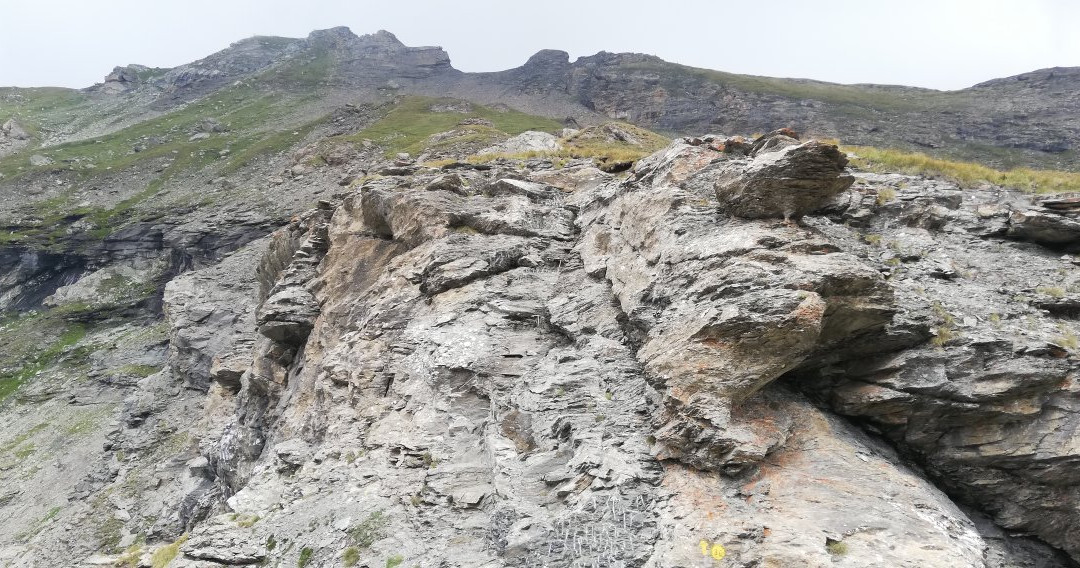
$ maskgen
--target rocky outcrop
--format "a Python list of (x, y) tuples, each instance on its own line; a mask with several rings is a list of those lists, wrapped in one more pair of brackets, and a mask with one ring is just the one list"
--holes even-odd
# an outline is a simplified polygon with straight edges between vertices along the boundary
[[(984, 234), (995, 246), (986, 255), (1034, 254), (1038, 275), (1057, 268), (1060, 254), (1004, 239), (1009, 206), (990, 214), (987, 203), (1025, 203), (1024, 197), (975, 194), (971, 203), (953, 190), (907, 181), (895, 204), (874, 205), (876, 189), (898, 181), (873, 175), (800, 225), (740, 217), (714, 197), (717, 180), (745, 159), (710, 147), (679, 142), (639, 164), (622, 180), (580, 161), (558, 171), (537, 161), (527, 176), (494, 170), (459, 170), (453, 183), (437, 170), (419, 168), (409, 177), (376, 178), (276, 234), (259, 270), (262, 326), (288, 323), (298, 334), (260, 332), (250, 368), (240, 371), (234, 416), (205, 450), (230, 512), (195, 526), (179, 562), (338, 562), (351, 546), (373, 565), (402, 560), (451, 566), (601, 565), (668, 566), (713, 561), (769, 565), (1069, 566), (1069, 562), (1035, 541), (1003, 533), (977, 511), (959, 508), (889, 446), (807, 401), (803, 392), (869, 424), (966, 504), (985, 509), (1001, 526), (1070, 548), (1069, 434), (1049, 435), (1053, 424), (1069, 431), (1072, 350), (1027, 344), (1022, 352), (995, 340), (958, 337), (966, 315), (934, 328), (939, 308), (914, 290), (927, 277), (950, 311), (955, 296), (979, 305), (1007, 273), (973, 285), (947, 260)], [(904, 242), (882, 254), (859, 233), (893, 219), (905, 219)], [(928, 234), (972, 222), (935, 248)], [(477, 538), (461, 541), (462, 527), (475, 527)], [(917, 244), (928, 248), (917, 258), (903, 251)], [(273, 299), (306, 294), (303, 304)], [(1004, 495), (1030, 495), (1005, 507)], [(291, 548), (267, 547), (266, 541), (297, 543)]]
[(170, 281), (164, 291), (164, 312), (170, 326), (170, 364), (176, 376), (182, 377), (189, 386), (205, 391), (214, 381), (238, 391), (240, 374), (251, 365), (255, 329), (254, 310), (258, 290), (255, 280), (255, 265), (267, 247), (269, 239), (263, 238), (230, 255), (221, 262), (204, 270), (189, 272)]
[[(17, 122), (14, 118), (10, 118), (0, 125), (0, 158), (7, 156), (29, 145), (31, 137), (24, 127)], [(0, 178), (4, 177), (0, 174)]]
[(137, 88), (144, 83), (144, 79), (148, 78), (156, 71), (148, 67), (140, 65), (127, 65), (129, 66), (116, 67), (104, 78), (104, 82), (93, 87), (92, 90), (99, 91), (107, 94), (114, 95), (127, 92)]
[[(701, 223), (698, 215), (710, 204), (688, 188), (706, 188), (728, 175), (729, 166), (692, 171), (681, 187), (664, 176), (646, 174), (629, 193), (606, 205), (604, 217), (596, 219), (584, 237), (583, 260), (589, 273), (612, 282), (612, 290), (641, 342), (637, 355), (664, 398), (664, 410), (655, 418), (658, 458), (677, 458), (695, 467), (736, 473), (751, 468), (784, 440), (786, 427), (770, 424), (771, 435), (753, 432), (754, 426), (739, 425), (732, 409), (813, 353), (849, 341), (854, 334), (875, 332), (888, 322), (892, 314), (891, 293), (878, 272), (811, 235), (754, 222)], [(662, 162), (648, 166), (660, 171), (670, 164)], [(678, 147), (666, 153), (680, 161)]]

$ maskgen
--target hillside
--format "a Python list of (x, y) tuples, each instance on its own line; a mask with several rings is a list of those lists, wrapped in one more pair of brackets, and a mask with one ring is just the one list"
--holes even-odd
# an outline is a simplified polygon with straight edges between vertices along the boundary
[(496, 73), (460, 73), (440, 47), (407, 47), (386, 31), (362, 37), (337, 27), (301, 39), (254, 37), (177, 69), (120, 66), (87, 90), (0, 88), (0, 429), (0, 561), (6, 566), (447, 566), (794, 566), (1075, 567), (1080, 559), (1078, 497), (1080, 246), (1075, 69), (1039, 71), (954, 92), (742, 76), (685, 67), (645, 55), (602, 53), (570, 62), (565, 52), (543, 50), (519, 68)]

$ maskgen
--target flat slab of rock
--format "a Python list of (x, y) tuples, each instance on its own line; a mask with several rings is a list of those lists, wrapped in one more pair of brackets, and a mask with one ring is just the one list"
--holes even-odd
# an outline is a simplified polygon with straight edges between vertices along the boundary
[(1051, 246), (1074, 247), (1080, 247), (1080, 219), (1075, 218), (1057, 211), (1048, 209), (1043, 211), (1035, 210), (1015, 211), (1011, 214), (1007, 233), (1009, 237), (1027, 240)]
[(318, 301), (307, 291), (298, 287), (287, 287), (271, 296), (259, 309), (257, 316), (258, 332), (276, 342), (291, 345), (301, 345), (310, 332), (319, 313)]
[(557, 137), (549, 133), (536, 131), (526, 131), (503, 142), (483, 149), (477, 153), (482, 154), (514, 154), (530, 152), (544, 152), (560, 150), (561, 146)]

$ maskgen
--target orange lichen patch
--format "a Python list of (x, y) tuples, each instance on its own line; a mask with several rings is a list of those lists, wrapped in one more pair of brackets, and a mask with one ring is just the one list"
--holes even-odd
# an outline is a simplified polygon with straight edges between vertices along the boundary
[(707, 337), (698, 342), (707, 348), (718, 349), (727, 345), (728, 344), (714, 337)]
[(711, 152), (696, 148), (689, 148), (681, 152), (674, 165), (666, 175), (666, 181), (673, 185), (677, 185), (685, 180), (695, 173), (711, 163), (715, 157)]
[(1075, 375), (1071, 374), (1065, 377), (1061, 384), (1059, 388), (1061, 390), (1068, 391), (1072, 391), (1076, 388)]
[(700, 512), (702, 522), (713, 519), (718, 515), (722, 517), (728, 506), (720, 492), (716, 491), (715, 474), (701, 472), (677, 462), (662, 462), (665, 472), (662, 483), (673, 494), (673, 500), (678, 502), (681, 509)]
[(731, 409), (731, 420), (743, 423), (754, 422), (754, 430), (765, 430), (770, 433), (781, 431), (776, 424), (777, 411), (772, 405), (759, 391)]
[(796, 320), (800, 322), (819, 322), (823, 317), (827, 306), (824, 301), (815, 295), (807, 298), (799, 305), (793, 313)]
[(761, 463), (759, 471), (763, 478), (773, 480), (790, 476), (792, 471), (803, 464), (811, 453), (807, 452), (789, 438), (788, 442), (769, 455)]

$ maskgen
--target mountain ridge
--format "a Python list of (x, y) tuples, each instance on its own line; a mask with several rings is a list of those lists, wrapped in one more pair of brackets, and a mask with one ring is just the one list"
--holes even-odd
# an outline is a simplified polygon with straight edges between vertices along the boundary
[(671, 63), (647, 54), (599, 52), (570, 61), (568, 53), (556, 49), (540, 50), (518, 67), (501, 71), (470, 73), (453, 68), (449, 55), (440, 47), (407, 47), (386, 30), (358, 37), (345, 27), (313, 32), (305, 38), (251, 37), (195, 62), (152, 73), (117, 68), (105, 81), (79, 92), (109, 94), (102, 104), (118, 106), (117, 97), (126, 99), (127, 110), (163, 111), (203, 97), (232, 83), (255, 80), (276, 68), (281, 70), (279, 78), (268, 77), (266, 84), (344, 92), (358, 99), (377, 100), (398, 93), (447, 96), (488, 104), (503, 103), (530, 113), (589, 125), (616, 118), (674, 136), (713, 131), (729, 134), (765, 132), (782, 123), (795, 129), (858, 145), (873, 145), (921, 151), (948, 158), (977, 161), (1000, 168), (1027, 167), (1074, 170), (1080, 167), (1077, 149), (1080, 132), (1080, 97), (1076, 97), (1080, 68), (1050, 68), (982, 82), (965, 89), (946, 91), (894, 85), (832, 83), (810, 79), (794, 79), (734, 74)]

